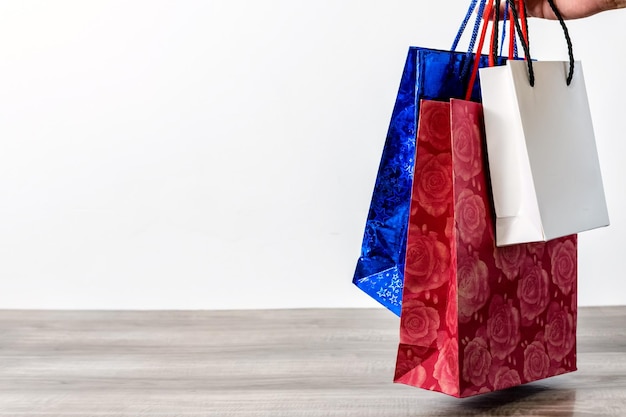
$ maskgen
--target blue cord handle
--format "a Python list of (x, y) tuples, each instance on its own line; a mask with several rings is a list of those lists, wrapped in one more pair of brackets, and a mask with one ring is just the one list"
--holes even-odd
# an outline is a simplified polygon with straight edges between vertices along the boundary
[(455, 51), (465, 30), (471, 16), (475, 9), (478, 3), (478, 8), (477, 17), (473, 28), (472, 35), (470, 39), (469, 45), (467, 53), (469, 56), (473, 50), (477, 39), (481, 24), (482, 20), (482, 16), (486, 5), (486, 0), (480, 0), (480, 4), (477, 0), (472, 0), (465, 16), (455, 38), (451, 47), (451, 51)]
[(464, 18), (456, 36), (451, 47), (451, 51), (455, 51), (458, 46), (461, 37), (464, 32), (468, 22), (476, 6), (478, 0), (472, 0), (465, 17)]
[(469, 48), (467, 54), (470, 55), (474, 49), (475, 43), (478, 37), (478, 33), (481, 25), (484, 12), (486, 5), (486, 0), (481, 0), (478, 10), (477, 15), (476, 21), (473, 29), (472, 36), (470, 40)]
[[(501, 38), (500, 51), (500, 55), (503, 56), (504, 54), (504, 47), (506, 36), (507, 30), (507, 26), (509, 15), (509, 2), (506, 0), (505, 5), (503, 23), (503, 29)], [(513, 45), (514, 51), (513, 49), (515, 59), (519, 58), (517, 44), (515, 39)], [(511, 21), (510, 24), (514, 24)]]
[[(481, 25), (484, 12), (486, 5), (486, 0), (479, 0), (477, 15), (469, 45), (468, 51), (466, 53), (466, 58), (461, 73), (461, 77), (465, 77), (469, 71), (471, 62), (470, 56), (472, 55)], [(458, 41), (462, 35), (469, 19), (475, 8), (476, 8), (477, 0), (472, 0), (469, 9), (456, 37), (451, 50), (454, 51), (458, 45)]]

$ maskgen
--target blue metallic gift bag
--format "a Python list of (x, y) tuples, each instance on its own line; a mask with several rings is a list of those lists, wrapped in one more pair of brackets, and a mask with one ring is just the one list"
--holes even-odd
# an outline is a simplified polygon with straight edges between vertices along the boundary
[[(463, 98), (470, 73), (463, 74), (466, 59), (473, 59), (473, 55), (468, 56), (464, 53), (443, 51), (414, 47), (409, 50), (385, 143), (366, 224), (360, 257), (358, 261), (353, 281), (361, 289), (399, 316), (402, 296), (404, 262), (415, 153), (416, 136), (420, 99), (445, 100), (452, 98)], [(475, 84), (472, 99), (478, 100), (479, 88)], [(489, 60), (484, 55), (481, 59), (481, 66), (486, 66)]]
[[(384, 147), (365, 228), (361, 252), (353, 279), (354, 284), (394, 313), (400, 316), (407, 232), (415, 156), (416, 135), (420, 100), (448, 100), (452, 98), (464, 98), (470, 78), (470, 66), (474, 63), (475, 55), (471, 53), (436, 50), (410, 46)], [(476, 2), (474, 0), (451, 49), (454, 50)], [(472, 100), (479, 101), (480, 88), (477, 80), (472, 88)], [(480, 56), (480, 67), (488, 66), (488, 56)], [(477, 32), (478, 23), (469, 44), (472, 51)], [(485, 4), (482, 0), (477, 16), (481, 16)]]

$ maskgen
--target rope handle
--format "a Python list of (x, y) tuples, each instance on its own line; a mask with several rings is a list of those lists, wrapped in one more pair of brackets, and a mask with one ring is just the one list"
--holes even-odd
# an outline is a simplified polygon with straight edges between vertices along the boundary
[[(498, 27), (500, 8), (500, 0), (490, 0), (487, 4), (483, 13), (479, 15), (479, 20), (483, 20), (483, 24), (478, 46), (474, 61), (472, 70), (466, 90), (465, 99), (470, 100), (472, 92), (477, 76), (480, 63), (480, 55), (483, 48), (489, 23), (493, 24), (490, 42), (491, 44), (491, 51), (489, 55), (489, 65), (493, 67), (496, 63), (498, 54), (497, 51)], [(510, 22), (509, 59), (514, 59), (517, 55), (517, 46), (513, 22), (514, 16), (508, 5), (508, 0), (504, 11), (506, 12)], [(503, 31), (502, 42), (506, 34), (503, 23)], [(469, 64), (469, 59), (466, 63)]]
[(553, 0), (547, 0), (551, 8), (559, 21), (564, 33), (568, 49), (569, 63), (569, 70), (566, 82), (568, 86), (570, 85), (573, 77), (574, 67), (574, 62), (573, 49), (571, 40), (568, 29), (561, 14), (557, 8)]
[(527, 10), (525, 0), (517, 0), (517, 5), (521, 19), (521, 25), (523, 36), (523, 38), (527, 43), (530, 49), (530, 47), (528, 33), (528, 29)]
[[(520, 19), (520, 13), (519, 13), (514, 1), (508, 0), (513, 16), (513, 21), (517, 30), (524, 53), (525, 59), (527, 63), (528, 69), (530, 87), (534, 87), (535, 77), (532, 63), (532, 59), (530, 54), (529, 45), (527, 34), (527, 28), (525, 33), (523, 27), (527, 27), (526, 18), (525, 3), (521, 0), (520, 0), (523, 17), (524, 18)], [(523, 22), (520, 25), (520, 20)]]
[(494, 12), (493, 7), (493, 3), (490, 1), (487, 5), (484, 15), (485, 23), (483, 24), (482, 31), (480, 37), (474, 62), (468, 85), (466, 91), (465, 100), (470, 100), (474, 84), (478, 73), (478, 69), (480, 62), (480, 55), (483, 48), (484, 42), (486, 36), (487, 28), (489, 20), (491, 20)]
[(510, 22), (509, 35), (509, 55), (508, 59), (511, 60), (519, 58), (517, 44), (515, 34), (515, 26), (513, 22), (513, 15), (507, 2), (506, 4), (508, 8), (508, 14)]
[[(513, 14), (513, 19), (520, 38), (528, 68), (529, 80), (531, 87), (534, 87), (535, 78), (534, 73), (532, 59), (530, 55), (529, 39), (527, 29), (527, 15), (525, 3), (523, 0), (519, 0), (519, 13), (513, 0), (507, 0), (510, 8)], [(553, 0), (547, 0), (552, 10), (559, 21), (564, 33), (568, 49), (569, 63), (569, 71), (566, 79), (566, 83), (569, 87), (573, 78), (574, 67), (575, 65), (572, 44), (568, 29), (560, 12), (556, 6)], [(520, 19), (522, 23), (519, 23)]]
[(473, 51), (481, 24), (481, 16), (484, 14), (487, 0), (472, 0), (451, 47), (450, 50), (455, 51), (471, 17), (478, 6), (476, 20), (474, 24), (467, 51), (465, 55), (465, 62), (461, 71), (461, 78), (465, 78), (470, 66), (472, 51)]
[[(527, 63), (530, 86), (534, 87), (535, 79), (533, 63), (530, 53), (526, 4), (524, 0), (506, 0), (505, 11), (509, 16), (510, 26), (509, 53), (509, 60), (517, 56), (515, 36), (516, 30), (524, 52), (524, 58)], [(490, 41), (489, 66), (495, 66), (498, 54), (498, 26), (501, 0), (489, 0), (484, 11), (484, 20), (475, 59), (466, 93), (466, 99), (469, 100), (477, 76), (480, 59), (480, 54), (483, 48), (488, 24), (493, 20), (493, 24)], [(547, 0), (563, 30), (567, 44), (569, 59), (569, 70), (566, 80), (567, 86), (571, 84), (575, 65), (572, 44), (569, 32), (562, 16), (553, 0)], [(502, 42), (504, 40), (506, 19), (505, 15), (503, 26)], [(475, 8), (471, 8), (470, 15)]]
[(507, 29), (508, 31), (508, 59), (510, 60), (517, 59), (518, 57), (517, 43), (515, 37), (515, 33), (514, 24), (510, 23), (507, 28), (507, 24), (512, 20), (512, 14), (509, 8), (509, 4), (505, 0), (505, 4), (503, 17), (502, 32), (500, 44), (500, 49), (499, 55), (503, 57), (504, 53), (505, 41), (507, 37)]
[[(500, 0), (494, 0), (494, 4), (493, 23), (491, 35), (491, 51), (489, 55), (489, 66), (495, 66), (497, 58), (498, 52), (497, 48), (498, 30), (498, 24), (500, 16)], [(478, 49), (477, 54), (481, 51)]]
[(472, 0), (465, 16), (463, 20), (455, 38), (451, 47), (451, 51), (455, 51), (465, 30), (471, 16), (476, 7), (478, 0)]

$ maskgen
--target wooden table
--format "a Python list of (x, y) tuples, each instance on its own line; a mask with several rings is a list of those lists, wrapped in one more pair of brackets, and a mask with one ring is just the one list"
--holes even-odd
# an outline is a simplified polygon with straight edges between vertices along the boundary
[(581, 308), (579, 320), (579, 371), (504, 391), (463, 400), (392, 383), (399, 320), (386, 310), (333, 309), (319, 310), (129, 312), (101, 311), (0, 311), (0, 416), (221, 416), (289, 417), (324, 416), (418, 417), (423, 416), (626, 416), (626, 307)]

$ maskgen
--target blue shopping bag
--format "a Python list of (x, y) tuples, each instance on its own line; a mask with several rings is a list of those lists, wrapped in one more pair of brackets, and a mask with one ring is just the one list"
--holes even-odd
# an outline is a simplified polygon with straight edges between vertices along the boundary
[[(416, 135), (420, 100), (448, 100), (452, 98), (464, 98), (469, 84), (471, 70), (476, 54), (455, 51), (458, 40), (477, 1), (474, 1), (450, 51), (416, 47), (410, 47), (404, 68), (384, 147), (366, 223), (361, 252), (352, 282), (374, 299), (399, 316), (401, 305), (407, 232), (415, 156)], [(480, 88), (477, 79), (472, 88), (471, 100), (480, 101)], [(480, 67), (488, 66), (488, 56), (483, 55), (478, 57)], [(470, 45), (472, 51), (478, 29), (476, 24)], [(477, 15), (481, 17), (484, 4), (482, 0)], [(498, 64), (504, 63), (504, 58), (498, 58)]]

